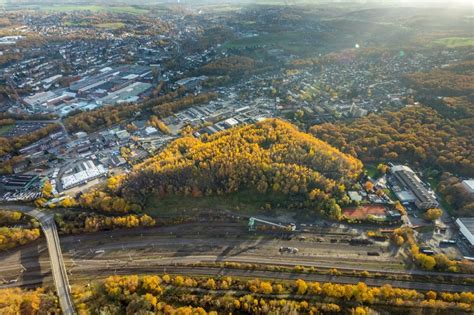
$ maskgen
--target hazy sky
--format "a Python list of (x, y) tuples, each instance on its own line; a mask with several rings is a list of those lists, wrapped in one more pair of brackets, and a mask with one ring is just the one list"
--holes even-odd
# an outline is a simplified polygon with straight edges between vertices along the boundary
[(147, 4), (170, 3), (192, 4), (227, 3), (240, 3), (244, 4), (251, 3), (286, 4), (307, 4), (311, 3), (318, 4), (336, 2), (346, 2), (382, 4), (386, 4), (395, 5), (399, 4), (405, 6), (417, 4), (426, 5), (444, 6), (449, 7), (461, 4), (466, 5), (470, 5), (473, 9), (473, 0), (0, 0), (0, 4), (26, 4), (30, 3), (39, 4), (49, 3), (64, 4), (90, 3), (111, 4), (125, 4), (129, 5), (138, 4)]

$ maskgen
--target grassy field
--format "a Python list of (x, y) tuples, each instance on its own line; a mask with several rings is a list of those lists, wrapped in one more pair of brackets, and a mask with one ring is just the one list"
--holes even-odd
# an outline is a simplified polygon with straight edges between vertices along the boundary
[(9, 131), (13, 128), (14, 128), (15, 125), (13, 124), (10, 125), (0, 126), (0, 136), (3, 135)]
[(115, 30), (120, 29), (125, 27), (125, 24), (121, 22), (116, 22), (112, 23), (103, 23), (95, 25), (96, 27), (111, 30)]
[(86, 21), (76, 22), (67, 21), (63, 23), (65, 24), (63, 25), (68, 26), (74, 26), (78, 27), (81, 26), (85, 27), (87, 26), (91, 26), (91, 23)]
[(81, 11), (102, 12), (117, 13), (140, 14), (144, 14), (149, 13), (147, 9), (131, 6), (113, 6), (91, 5), (53, 5), (45, 6), (47, 5), (42, 5), (38, 8), (43, 11), (62, 12)]
[(305, 37), (302, 37), (300, 33), (296, 32), (284, 32), (280, 33), (276, 33), (260, 35), (246, 38), (242, 38), (230, 41), (223, 45), (223, 48), (243, 48), (247, 47), (268, 46), (275, 48), (285, 49), (283, 50), (298, 52), (302, 50), (307, 50), (311, 45)]
[(266, 204), (283, 204), (288, 198), (282, 194), (257, 194), (251, 191), (244, 191), (235, 193), (218, 196), (209, 196), (197, 198), (182, 196), (172, 196), (164, 198), (151, 198), (146, 206), (147, 210), (145, 212), (155, 217), (181, 215), (191, 215), (199, 212), (203, 210), (225, 210), (241, 214), (249, 214), (262, 213)]
[(449, 48), (464, 47), (474, 46), (474, 37), (451, 37), (447, 38), (444, 38), (435, 40), (433, 44), (442, 45)]

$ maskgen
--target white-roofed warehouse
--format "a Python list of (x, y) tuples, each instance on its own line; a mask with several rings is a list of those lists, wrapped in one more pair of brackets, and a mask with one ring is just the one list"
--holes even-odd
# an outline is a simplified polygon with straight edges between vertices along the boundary
[(467, 239), (471, 246), (474, 246), (474, 218), (459, 218), (456, 220), (456, 224), (458, 225), (460, 232)]
[(101, 165), (96, 166), (93, 161), (88, 160), (88, 161), (83, 162), (76, 167), (79, 171), (73, 174), (62, 177), (61, 181), (64, 189), (67, 189), (84, 184), (91, 180), (95, 179), (103, 175), (107, 174), (107, 170)]

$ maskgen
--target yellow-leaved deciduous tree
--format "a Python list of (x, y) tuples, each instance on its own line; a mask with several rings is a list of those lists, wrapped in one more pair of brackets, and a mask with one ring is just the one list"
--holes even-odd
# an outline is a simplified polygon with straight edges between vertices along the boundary
[(29, 243), (39, 238), (40, 234), (40, 230), (38, 228), (28, 229), (20, 228), (16, 228), (0, 227), (0, 250), (11, 249), (17, 246), (24, 245)]
[(270, 282), (266, 282), (262, 281), (260, 284), (260, 292), (266, 294), (271, 294), (273, 291), (272, 284)]
[(108, 178), (107, 183), (107, 188), (111, 191), (116, 191), (120, 186), (122, 182), (125, 178), (125, 175), (116, 175)]
[(193, 279), (189, 277), (186, 277), (184, 281), (184, 286), (187, 287), (193, 287), (197, 286), (197, 282)]
[(359, 307), (355, 307), (357, 308), (351, 310), (351, 314), (356, 315), (365, 315), (369, 314), (368, 311), (369, 310), (365, 307), (357, 306)]
[(430, 270), (434, 270), (432, 269), (436, 266), (436, 262), (434, 258), (430, 256), (424, 254), (420, 254), (417, 260), (418, 260), (423, 269)]
[(42, 196), (46, 198), (51, 198), (52, 196), (52, 192), (53, 188), (52, 185), (49, 180), (48, 180), (44, 182), (42, 189)]
[(176, 276), (174, 280), (174, 284), (177, 286), (183, 286), (184, 284), (184, 278), (181, 276)]
[[(474, 164), (471, 150), (466, 150), (466, 145), (472, 138), (465, 124), (456, 119), (451, 119), (439, 114), (438, 110), (427, 106), (415, 106), (409, 108), (405, 108), (397, 112), (385, 111), (379, 114), (371, 114), (357, 119), (350, 123), (343, 122), (318, 124), (310, 128), (311, 133), (324, 141), (342, 148), (345, 153), (350, 153), (365, 161), (370, 162), (376, 160), (405, 161), (436, 169), (441, 169), (466, 176), (473, 176)], [(446, 144), (438, 139), (449, 138), (449, 150), (446, 150)], [(467, 110), (472, 102), (467, 101), (465, 106)], [(451, 106), (446, 106), (452, 113)]]
[(406, 215), (407, 213), (405, 208), (401, 203), (400, 201), (396, 201), (395, 205), (394, 206), (397, 211), (402, 215)]
[(35, 290), (29, 290), (17, 288), (6, 288), (4, 289), (0, 289), (0, 314), (10, 315), (11, 314), (53, 314), (59, 312), (59, 306), (54, 296), (51, 292), (46, 293), (42, 287)]
[(276, 284), (275, 286), (274, 284), (274, 289), (275, 293), (279, 294), (283, 293), (285, 289), (284, 288), (282, 284)]
[(149, 293), (146, 293), (144, 296), (144, 300), (151, 304), (151, 306), (155, 307), (158, 301), (158, 299), (153, 295)]
[(302, 295), (307, 293), (308, 287), (307, 283), (303, 280), (301, 279), (297, 279), (295, 283), (296, 287), (296, 293)]
[(425, 295), (426, 299), (435, 300), (437, 297), (437, 293), (433, 291), (428, 291)]
[(153, 115), (152, 115), (149, 120), (149, 124), (154, 127), (158, 129), (162, 132), (166, 134), (171, 134), (171, 132), (170, 130), (163, 121), (160, 120), (157, 116)]
[[(282, 312), (286, 313), (293, 312), (341, 312), (341, 308), (335, 304), (324, 304), (329, 301), (336, 303), (341, 302), (355, 307), (347, 311), (351, 314), (364, 314), (371, 311), (366, 306), (374, 303), (378, 305), (382, 303), (388, 306), (404, 306), (440, 309), (467, 311), (474, 300), (474, 293), (470, 292), (454, 293), (438, 293), (433, 291), (422, 294), (414, 290), (397, 288), (387, 285), (380, 287), (368, 287), (365, 283), (351, 284), (325, 283), (321, 285), (317, 282), (307, 283), (300, 279), (292, 286), (294, 293), (309, 295), (307, 301), (298, 299), (290, 295), (285, 299), (274, 299), (261, 296), (261, 293), (268, 294), (271, 283), (257, 279), (245, 281), (235, 280), (234, 285), (243, 291), (245, 290), (258, 293), (234, 296), (230, 293), (224, 296), (209, 291), (202, 301), (211, 309), (216, 308), (225, 313), (240, 310), (244, 312), (259, 313)], [(92, 290), (96, 290), (100, 294), (105, 292), (109, 300), (120, 306), (113, 309), (115, 313), (125, 312), (129, 313), (148, 312), (162, 312), (168, 314), (206, 314), (204, 310), (191, 307), (184, 307), (176, 308), (176, 305), (169, 305), (163, 302), (158, 302), (161, 290), (158, 276), (111, 276), (104, 281), (103, 286), (94, 286)], [(164, 280), (175, 285), (210, 289), (216, 285), (216, 281), (211, 278), (207, 279), (188, 277), (177, 275), (172, 282), (170, 277)], [(176, 303), (180, 305), (194, 305), (196, 301), (195, 296), (182, 293)], [(80, 306), (85, 301), (94, 304), (92, 297), (83, 294), (83, 301), (78, 301)], [(317, 308), (314, 299), (315, 295), (318, 295)], [(277, 293), (274, 285), (271, 293)], [(232, 283), (230, 279), (222, 280), (227, 282)], [(0, 302), (2, 296), (0, 291)]]
[(438, 219), (442, 216), (442, 210), (438, 208), (431, 208), (426, 211), (425, 216), (427, 220), (434, 221)]
[(322, 290), (319, 282), (310, 282), (308, 286), (308, 293), (313, 295), (317, 295), (321, 293)]
[(155, 275), (151, 276), (151, 275), (147, 276), (143, 276), (141, 280), (143, 288), (148, 292), (153, 294), (154, 295), (161, 295), (163, 291), (160, 285), (162, 281), (160, 277)]
[(377, 165), (377, 170), (382, 174), (386, 174), (388, 170), (389, 167), (385, 164), (380, 163), (380, 164)]
[(21, 220), (22, 216), (22, 213), (17, 211), (14, 211), (0, 210), (0, 224), (15, 223)]
[(133, 228), (141, 226), (144, 227), (154, 226), (156, 222), (154, 219), (147, 215), (142, 215), (140, 218), (136, 215), (121, 216), (115, 217), (110, 217), (98, 215), (93, 215), (85, 218), (84, 223), (84, 229), (89, 232), (93, 231), (97, 231), (105, 229), (124, 228)]
[(404, 241), (404, 238), (400, 235), (394, 235), (393, 238), (394, 241), (397, 246), (399, 246), (403, 245)]
[(457, 261), (449, 259), (445, 254), (440, 253), (433, 256), (436, 262), (436, 265), (437, 269), (443, 270), (447, 270), (455, 272), (457, 271)]
[[(144, 201), (150, 196), (182, 195), (196, 197), (233, 193), (243, 189), (250, 189), (255, 193), (267, 193), (270, 189), (273, 193), (297, 196), (314, 209), (334, 218), (341, 218), (341, 205), (344, 205), (345, 189), (357, 179), (362, 170), (362, 163), (352, 156), (342, 153), (337, 149), (281, 120), (269, 119), (258, 123), (229, 129), (216, 134), (198, 138), (190, 137), (182, 137), (172, 142), (164, 149), (154, 156), (135, 166), (133, 171), (121, 183), (113, 182), (109, 183), (110, 188), (85, 194), (80, 199), (83, 206), (105, 211), (122, 213), (134, 209), (133, 205), (138, 204), (143, 207)], [(115, 199), (122, 199), (126, 203), (117, 207), (113, 205)]]
[(166, 274), (162, 276), (162, 280), (166, 283), (169, 284), (171, 280), (171, 277), (167, 274)]
[(40, 309), (41, 299), (39, 295), (37, 294), (26, 294), (21, 305), (21, 313), (24, 314), (36, 314)]
[(222, 280), (220, 283), (220, 284), (219, 288), (223, 290), (228, 290), (229, 288), (229, 282), (225, 280)]
[(155, 225), (156, 223), (156, 221), (151, 217), (145, 214), (141, 216), (139, 220), (140, 220), (140, 224), (141, 226), (150, 227)]
[(436, 265), (436, 261), (435, 258), (419, 252), (419, 247), (415, 244), (413, 244), (410, 251), (416, 263), (422, 268), (426, 270), (433, 270)]
[(62, 200), (61, 199), (60, 205), (61, 207), (68, 208), (77, 206), (77, 202), (72, 198), (71, 197), (67, 197)]
[(216, 283), (214, 279), (210, 278), (209, 278), (206, 283), (206, 288), (210, 289), (211, 290), (215, 290), (217, 286), (216, 287)]
[(123, 277), (117, 275), (111, 276), (110, 276), (104, 280), (104, 287), (105, 291), (109, 296), (113, 298), (118, 299), (122, 293), (121, 282), (121, 278)]
[(339, 313), (341, 310), (340, 306), (336, 304), (332, 303), (322, 304), (321, 308), (324, 312), (331, 313)]
[(234, 308), (238, 310), (239, 308), (240, 310), (241, 304), (239, 300), (234, 300), (233, 303)]

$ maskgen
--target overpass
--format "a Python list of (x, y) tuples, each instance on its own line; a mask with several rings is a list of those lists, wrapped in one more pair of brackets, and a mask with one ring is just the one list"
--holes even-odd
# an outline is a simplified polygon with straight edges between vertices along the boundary
[(35, 208), (27, 206), (2, 206), (2, 209), (22, 212), (23, 213), (31, 216), (38, 220), (46, 238), (51, 265), (52, 274), (63, 315), (71, 315), (75, 314), (74, 304), (72, 302), (69, 283), (65, 267), (61, 250), (56, 226), (53, 215), (48, 213), (42, 212)]

